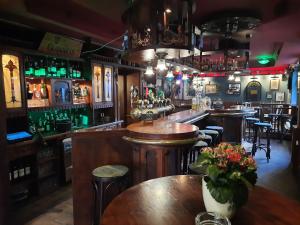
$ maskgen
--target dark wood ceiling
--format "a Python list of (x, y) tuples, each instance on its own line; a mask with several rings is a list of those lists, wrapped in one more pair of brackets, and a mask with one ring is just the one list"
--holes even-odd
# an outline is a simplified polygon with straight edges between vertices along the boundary
[[(125, 27), (121, 21), (121, 16), (127, 7), (128, 0), (113, 0), (109, 1), (95, 0), (25, 0), (0, 1), (0, 19), (22, 23), (43, 31), (49, 31), (67, 35), (80, 39), (84, 39), (88, 37), (95, 41), (102, 42), (107, 42), (121, 35), (125, 31)], [(277, 64), (293, 63), (298, 59), (300, 51), (300, 26), (297, 24), (300, 19), (300, 0), (199, 0), (195, 0), (195, 4), (196, 8), (193, 19), (195, 24), (199, 24), (205, 20), (228, 10), (237, 12), (246, 11), (256, 12), (262, 18), (262, 25), (255, 32), (250, 42), (251, 57), (264, 53), (269, 54), (273, 53), (275, 44), (281, 43), (282, 47)], [(116, 42), (114, 47), (120, 47), (121, 42)]]

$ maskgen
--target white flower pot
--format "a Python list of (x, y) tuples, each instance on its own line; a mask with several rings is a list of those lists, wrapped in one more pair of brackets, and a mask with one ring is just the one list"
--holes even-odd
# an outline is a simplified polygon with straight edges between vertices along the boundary
[(229, 203), (228, 202), (223, 204), (216, 201), (212, 196), (210, 192), (207, 187), (207, 184), (203, 176), (202, 181), (202, 191), (204, 203), (205, 207), (207, 212), (212, 212), (225, 216), (230, 219), (231, 218), (232, 218), (235, 213), (235, 208)]

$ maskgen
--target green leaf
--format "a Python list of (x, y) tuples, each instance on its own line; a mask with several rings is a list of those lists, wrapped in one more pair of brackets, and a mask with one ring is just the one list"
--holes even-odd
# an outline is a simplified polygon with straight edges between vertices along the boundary
[(227, 185), (223, 186), (215, 185), (213, 181), (211, 180), (210, 179), (207, 183), (207, 187), (211, 194), (214, 199), (218, 202), (223, 204), (227, 202), (232, 202), (233, 196), (233, 192), (231, 188)]
[(212, 181), (216, 182), (216, 181), (218, 177), (222, 172), (217, 166), (213, 165), (209, 165), (207, 168), (207, 174)]

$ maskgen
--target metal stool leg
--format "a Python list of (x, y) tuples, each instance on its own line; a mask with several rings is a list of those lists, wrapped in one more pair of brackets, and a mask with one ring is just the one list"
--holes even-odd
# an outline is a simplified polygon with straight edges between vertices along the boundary
[(254, 129), (253, 145), (252, 148), (252, 156), (255, 156), (255, 154), (257, 150), (257, 142), (256, 144), (257, 141), (258, 129), (259, 128), (255, 126)]
[(100, 182), (100, 194), (99, 191), (98, 183), (96, 182), (93, 183), (95, 194), (94, 211), (94, 218), (93, 225), (99, 225), (102, 214), (103, 206), (103, 182)]
[(269, 162), (270, 156), (270, 150), (271, 152), (270, 145), (270, 133), (269, 135), (270, 131), (270, 128), (267, 128), (266, 136), (267, 138), (267, 149), (266, 154), (267, 162)]

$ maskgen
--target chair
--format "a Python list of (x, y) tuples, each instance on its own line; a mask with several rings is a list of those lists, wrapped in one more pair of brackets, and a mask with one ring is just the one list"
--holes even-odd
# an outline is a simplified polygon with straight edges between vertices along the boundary
[(254, 131), (254, 123), (260, 122), (259, 121), (259, 119), (257, 118), (251, 117), (249, 117), (245, 119), (246, 125), (245, 129), (248, 130), (248, 131), (245, 136), (244, 140), (251, 141), (253, 141)]
[[(273, 126), (269, 123), (263, 122), (256, 122), (258, 123), (254, 123), (255, 130), (254, 134), (252, 150), (252, 156), (255, 156), (255, 154), (258, 148), (259, 149), (264, 150), (266, 153), (267, 162), (269, 162), (271, 149), (270, 144), (270, 131), (272, 127)], [(261, 141), (261, 135), (266, 128), (266, 136), (267, 142), (266, 144), (262, 144)], [(258, 145), (257, 143), (258, 140)]]
[(118, 189), (119, 194), (122, 186), (123, 191), (129, 184), (129, 170), (126, 166), (120, 165), (106, 165), (97, 168), (92, 171), (93, 181), (93, 186), (95, 194), (94, 203), (94, 212), (93, 225), (99, 225), (100, 223), (101, 217), (105, 207), (105, 203), (107, 199), (105, 199), (106, 194), (108, 194), (107, 191), (115, 184), (117, 185), (119, 190)]

